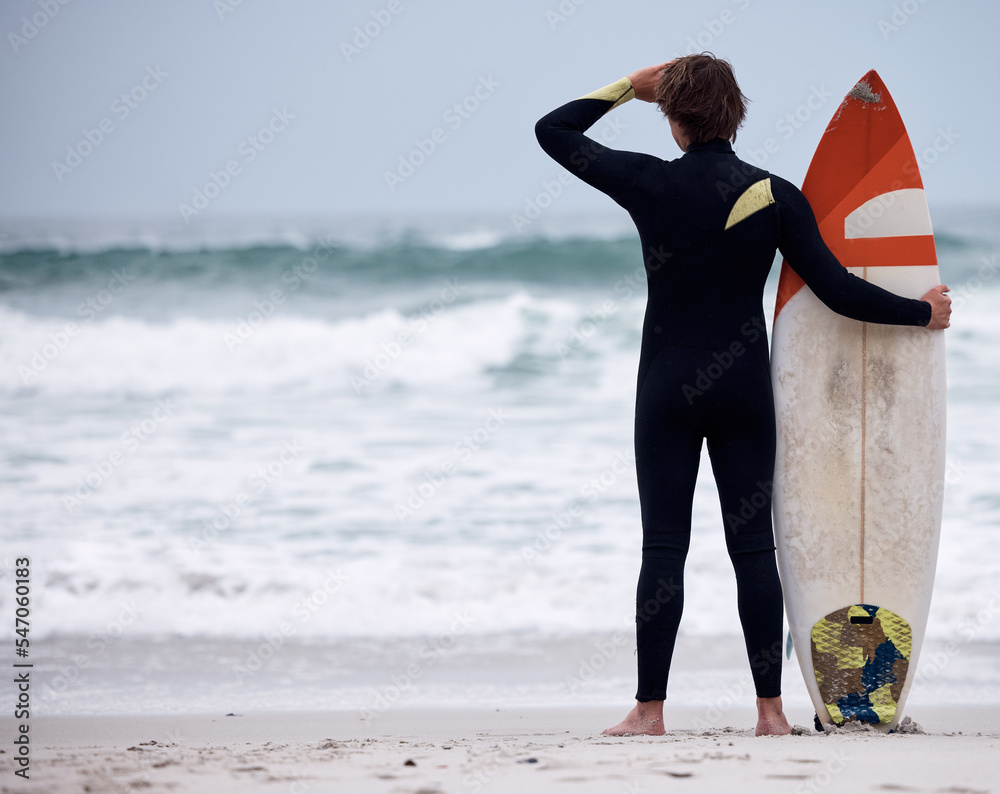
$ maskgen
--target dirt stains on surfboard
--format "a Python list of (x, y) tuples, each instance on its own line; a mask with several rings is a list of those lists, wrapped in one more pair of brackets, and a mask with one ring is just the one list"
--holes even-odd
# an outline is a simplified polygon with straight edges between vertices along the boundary
[(850, 99), (856, 99), (868, 104), (877, 106), (873, 110), (884, 110), (885, 106), (882, 102), (882, 95), (873, 91), (871, 86), (867, 81), (863, 80), (854, 86), (850, 92), (846, 95), (844, 100), (838, 108), (824, 134), (828, 134), (836, 128), (835, 124), (839, 121), (844, 110), (848, 105)]
[(857, 83), (854, 87), (847, 95), (847, 97), (857, 99), (867, 103), (877, 103), (881, 102), (881, 95), (873, 91), (870, 84), (863, 80)]
[(857, 379), (845, 357), (839, 357), (830, 369), (827, 385), (827, 393), (831, 403), (835, 406), (842, 407), (847, 406), (856, 401)]
[(873, 402), (875, 410), (880, 413), (886, 413), (892, 410), (896, 403), (898, 386), (897, 381), (897, 369), (890, 357), (886, 356), (870, 357), (868, 363), (868, 372), (869, 388), (874, 398)]

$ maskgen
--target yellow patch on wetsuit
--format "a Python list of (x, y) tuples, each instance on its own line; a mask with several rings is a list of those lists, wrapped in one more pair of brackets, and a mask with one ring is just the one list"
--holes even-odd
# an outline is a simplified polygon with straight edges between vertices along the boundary
[(613, 109), (635, 97), (635, 93), (630, 80), (626, 77), (582, 97), (579, 99), (598, 99), (613, 102), (609, 110)]
[(766, 178), (753, 184), (744, 191), (737, 200), (730, 213), (724, 229), (728, 229), (758, 211), (770, 205), (775, 203), (771, 190), (770, 178)]

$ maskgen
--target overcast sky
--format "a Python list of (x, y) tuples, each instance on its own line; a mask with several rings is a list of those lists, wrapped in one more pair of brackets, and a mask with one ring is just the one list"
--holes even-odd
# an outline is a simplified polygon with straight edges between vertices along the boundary
[[(6, 1), (0, 7), (1, 217), (181, 216), (192, 208), (200, 217), (254, 214), (285, 216), (373, 212), (394, 216), (421, 211), (511, 214), (561, 173), (534, 142), (533, 122), (545, 112), (642, 66), (703, 49), (730, 60), (752, 105), (737, 142), (738, 154), (800, 184), (819, 137), (843, 96), (868, 69), (877, 68), (897, 103), (918, 154), (932, 206), (967, 201), (1000, 202), (1000, 150), (997, 146), (1000, 4), (987, 0), (953, 3), (936, 0), (846, 0), (826, 4), (773, 0), (705, 0), (696, 2), (565, 0), (480, 3), (455, 0), (175, 0), (170, 2), (56, 0)], [(632, 101), (592, 128), (619, 147), (671, 158), (679, 155), (655, 106)], [(559, 213), (608, 208), (607, 198), (576, 183), (559, 199)]]

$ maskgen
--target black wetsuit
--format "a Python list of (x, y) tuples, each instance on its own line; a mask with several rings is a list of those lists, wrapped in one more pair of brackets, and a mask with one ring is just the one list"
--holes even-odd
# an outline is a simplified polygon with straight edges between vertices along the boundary
[(636, 606), (639, 701), (665, 700), (668, 672), (683, 605), (683, 569), (690, 538), (692, 501), (703, 438), (707, 442), (720, 499), (727, 546), (736, 574), (739, 612), (758, 697), (780, 695), (782, 598), (775, 560), (770, 506), (775, 449), (774, 411), (762, 293), (777, 248), (817, 296), (834, 311), (860, 321), (925, 326), (931, 318), (931, 304), (895, 295), (850, 274), (824, 245), (809, 203), (791, 183), (738, 159), (725, 139), (690, 145), (682, 157), (668, 162), (649, 155), (612, 150), (583, 135), (606, 112), (634, 96), (629, 80), (624, 79), (545, 115), (535, 126), (541, 148), (572, 173), (608, 195), (629, 212), (639, 232), (648, 280), (648, 300), (644, 319), (635, 411), (635, 451), (643, 533), (642, 558)]

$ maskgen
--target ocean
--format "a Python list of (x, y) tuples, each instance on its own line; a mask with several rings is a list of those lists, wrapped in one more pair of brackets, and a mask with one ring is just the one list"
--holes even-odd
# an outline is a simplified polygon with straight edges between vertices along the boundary
[[(30, 657), (40, 670), (39, 713), (101, 713), (298, 708), (356, 708), (369, 715), (410, 703), (629, 703), (634, 685), (633, 593), (639, 564), (640, 530), (632, 445), (632, 415), (645, 287), (638, 242), (626, 219), (547, 219), (521, 227), (508, 218), (457, 218), (392, 221), (368, 218), (323, 221), (235, 220), (191, 227), (152, 222), (1, 222), (0, 229), (0, 482), (4, 491), (0, 580), (3, 643), (14, 648), (15, 580), (30, 559)], [(956, 310), (947, 337), (949, 399), (947, 483), (940, 557), (922, 671), (925, 702), (1000, 700), (1000, 437), (1000, 208), (933, 208), (942, 278), (951, 288)], [(670, 697), (678, 702), (707, 702), (735, 685), (749, 705), (733, 578), (706, 456), (698, 484), (681, 635)], [(785, 690), (798, 690), (794, 658), (785, 673)], [(778, 267), (765, 297), (772, 308)]]

